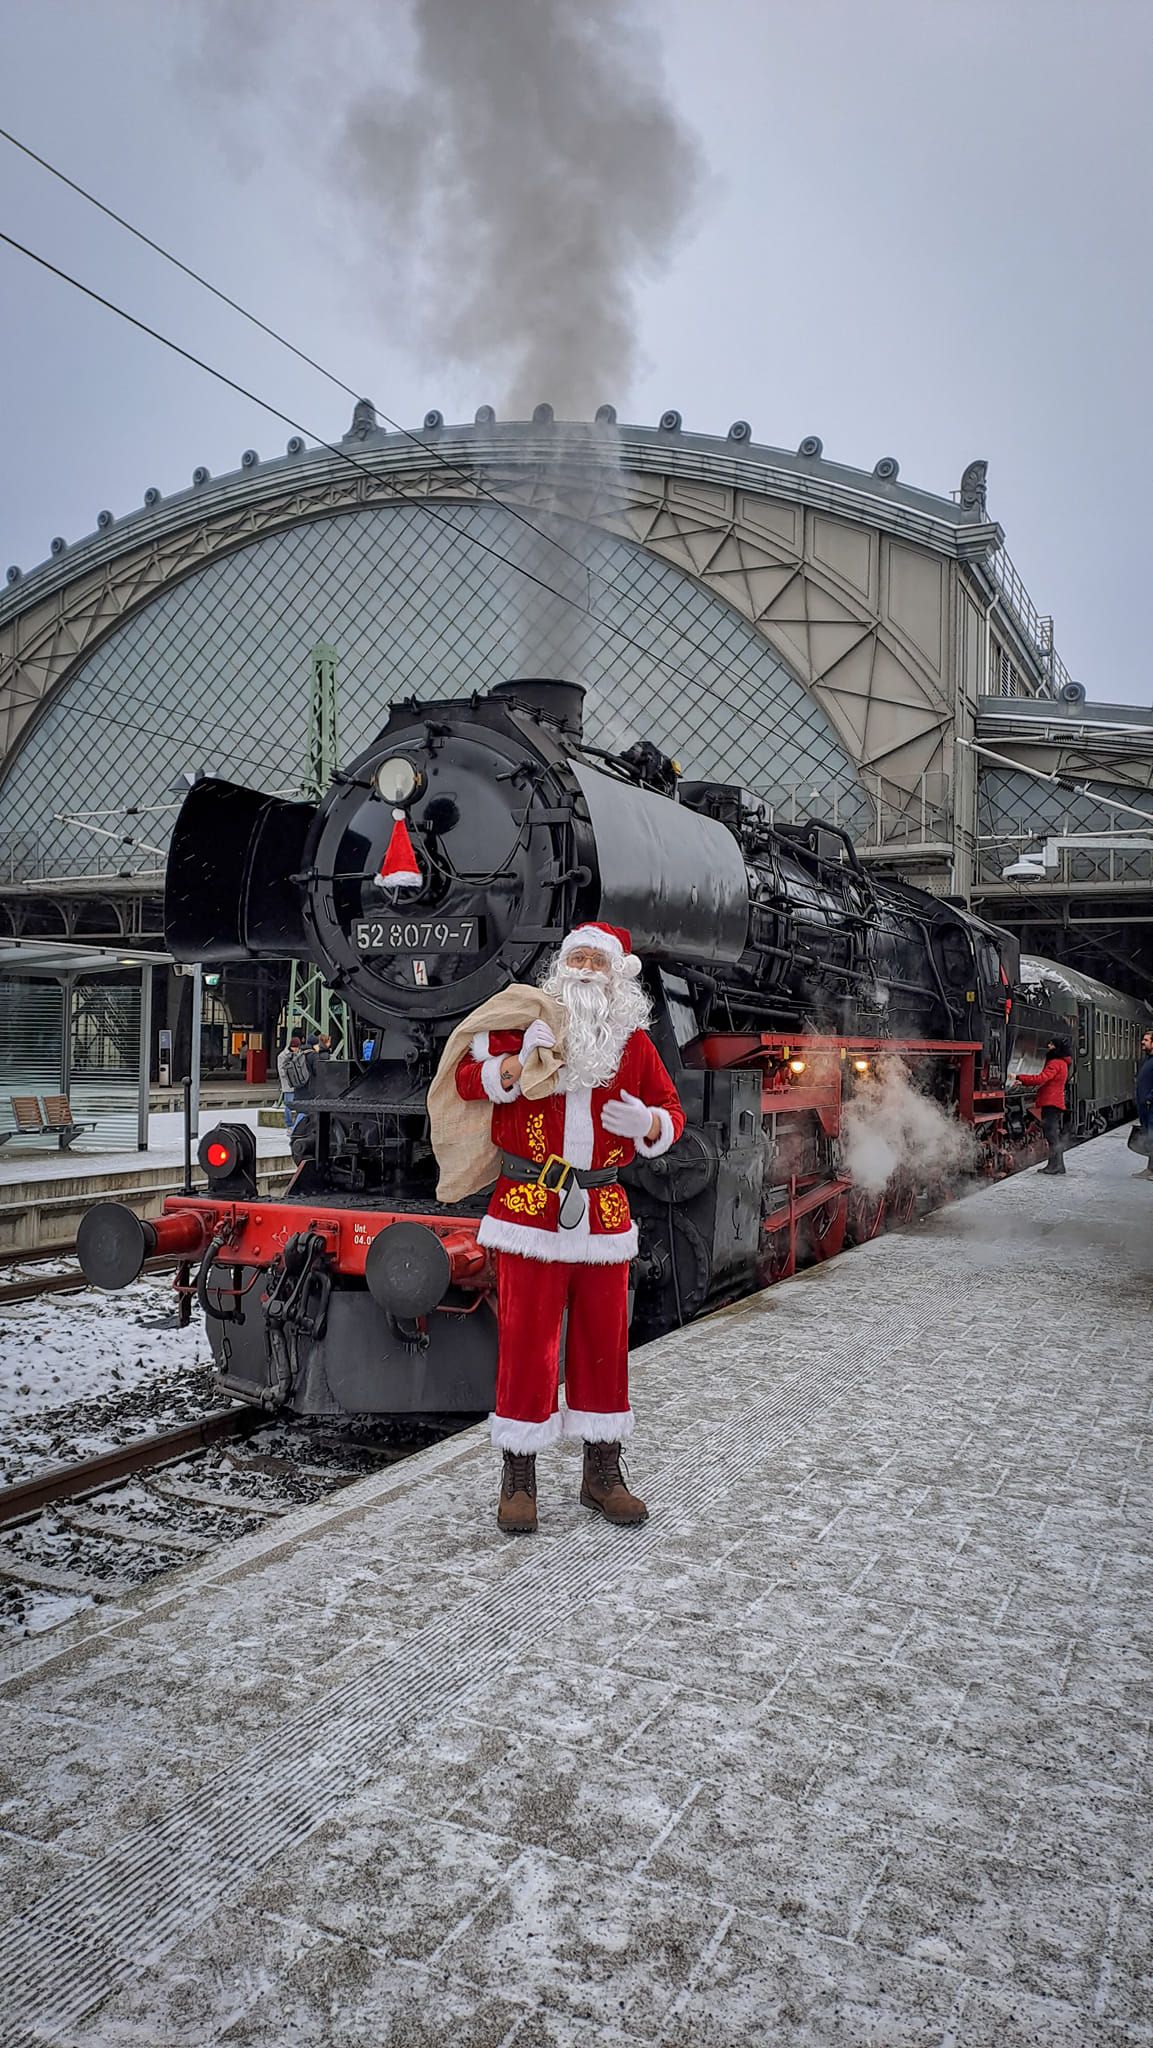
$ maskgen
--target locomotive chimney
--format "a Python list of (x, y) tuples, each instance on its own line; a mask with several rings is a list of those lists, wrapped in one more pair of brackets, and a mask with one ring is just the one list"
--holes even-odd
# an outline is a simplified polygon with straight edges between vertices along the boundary
[(567, 681), (548, 679), (527, 678), (504, 681), (494, 686), (491, 696), (512, 701), (560, 726), (571, 739), (580, 740), (583, 728), (583, 704), (586, 693), (585, 686)]

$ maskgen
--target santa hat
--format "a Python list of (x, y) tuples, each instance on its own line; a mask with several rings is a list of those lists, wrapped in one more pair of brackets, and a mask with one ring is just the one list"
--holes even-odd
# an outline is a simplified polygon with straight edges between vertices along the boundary
[(631, 979), (640, 975), (642, 963), (632, 951), (630, 931), (606, 923), (590, 922), (578, 926), (569, 932), (561, 944), (559, 956), (562, 962), (574, 949), (581, 947), (594, 947), (608, 956), (613, 965)]
[(403, 810), (398, 808), (393, 811), (394, 823), (386, 855), (374, 880), (382, 889), (419, 889), (424, 883), (418, 866)]

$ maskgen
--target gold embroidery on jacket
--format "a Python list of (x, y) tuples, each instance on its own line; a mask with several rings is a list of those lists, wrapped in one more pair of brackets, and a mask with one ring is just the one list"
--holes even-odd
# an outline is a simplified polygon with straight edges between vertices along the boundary
[(610, 1232), (625, 1228), (629, 1222), (629, 1210), (626, 1196), (619, 1186), (609, 1185), (596, 1191), (600, 1221), (603, 1229)]
[(538, 1184), (519, 1183), (508, 1188), (502, 1198), (504, 1207), (515, 1214), (536, 1217), (544, 1212), (548, 1199), (548, 1192)]
[(538, 1164), (543, 1164), (549, 1155), (545, 1134), (545, 1122), (543, 1111), (527, 1116), (527, 1147), (528, 1157)]
[(608, 1150), (604, 1162), (606, 1167), (618, 1164), (624, 1160), (624, 1147), (616, 1145)]

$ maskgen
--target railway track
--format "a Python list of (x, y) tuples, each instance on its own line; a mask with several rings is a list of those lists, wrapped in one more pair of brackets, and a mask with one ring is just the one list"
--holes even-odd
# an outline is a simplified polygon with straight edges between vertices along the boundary
[(167, 1464), (187, 1458), (215, 1443), (239, 1439), (267, 1418), (256, 1407), (235, 1407), (216, 1411), (183, 1426), (138, 1438), (83, 1461), (53, 1467), (16, 1483), (0, 1487), (0, 1528), (8, 1528), (31, 1518), (55, 1502), (80, 1499)]
[[(63, 1294), (88, 1290), (91, 1285), (77, 1264), (73, 1264), (64, 1273), (22, 1273), (15, 1280), (0, 1280), (0, 1308), (58, 1293)], [(174, 1270), (177, 1262), (167, 1259), (148, 1262), (147, 1271), (156, 1274)], [(31, 1256), (12, 1261), (12, 1268), (24, 1267), (36, 1263)], [(60, 1255), (56, 1252), (44, 1256), (56, 1261)]]
[(321, 1498), (421, 1448), (428, 1436), (386, 1442), (278, 1420), (256, 1407), (236, 1406), (204, 1414), (178, 1427), (136, 1437), (85, 1460), (47, 1467), (0, 1490), (0, 1637), (43, 1632), (91, 1603), (123, 1598), (163, 1571), (209, 1554), (268, 1521)]
[(177, 1318), (162, 1306), (174, 1259), (151, 1261), (131, 1301), (116, 1302), (94, 1292), (73, 1259), (43, 1245), (0, 1263), (0, 1295), (11, 1380), (0, 1433), (0, 1469), (6, 1466), (8, 1483), (0, 1485), (0, 1642), (47, 1631), (94, 1602), (121, 1599), (162, 1571), (209, 1555), (264, 1525), (418, 1449), (442, 1432), (344, 1422), (302, 1424), (241, 1403), (222, 1408), (192, 1333), (179, 1332), (183, 1360), (166, 1373), (163, 1362), (177, 1336)]

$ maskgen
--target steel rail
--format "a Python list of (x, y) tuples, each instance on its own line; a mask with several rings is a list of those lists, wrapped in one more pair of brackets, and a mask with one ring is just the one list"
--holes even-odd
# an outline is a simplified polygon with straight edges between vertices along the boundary
[(267, 1417), (265, 1411), (251, 1404), (216, 1410), (177, 1428), (136, 1439), (79, 1463), (52, 1467), (27, 1479), (0, 1488), (0, 1527), (6, 1527), (31, 1517), (58, 1500), (83, 1498), (87, 1494), (118, 1484), (140, 1472), (185, 1458), (216, 1443), (245, 1435)]
[[(77, 1266), (73, 1271), (55, 1275), (36, 1276), (31, 1275), (19, 1280), (0, 1283), (0, 1307), (36, 1299), (47, 1294), (86, 1291), (94, 1286)], [(151, 1274), (159, 1278), (167, 1272), (176, 1271), (180, 1261), (168, 1255), (154, 1260), (147, 1260), (141, 1270), (141, 1277)], [(16, 1259), (13, 1264), (24, 1263)]]

